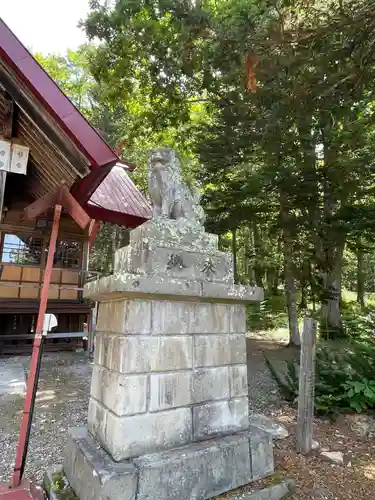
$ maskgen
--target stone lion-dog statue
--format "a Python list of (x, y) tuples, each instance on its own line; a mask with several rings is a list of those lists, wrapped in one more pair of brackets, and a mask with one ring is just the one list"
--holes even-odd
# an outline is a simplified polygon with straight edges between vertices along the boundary
[(194, 187), (191, 188), (182, 182), (180, 164), (176, 154), (171, 148), (159, 148), (153, 150), (149, 153), (148, 168), (148, 184), (149, 192), (153, 208), (153, 216), (171, 219), (185, 219), (194, 224), (199, 225), (203, 225), (204, 219), (204, 212), (200, 204), (200, 193), (198, 189)]

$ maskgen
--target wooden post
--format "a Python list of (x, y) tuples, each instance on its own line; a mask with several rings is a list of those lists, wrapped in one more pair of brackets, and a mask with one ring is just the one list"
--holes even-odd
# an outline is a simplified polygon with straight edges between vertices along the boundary
[(48, 295), (51, 278), (57, 238), (62, 207), (56, 204), (55, 208), (53, 224), (51, 232), (47, 261), (44, 274), (44, 278), (38, 314), (29, 373), (27, 381), (27, 389), (21, 423), (20, 434), (17, 447), (16, 458), (12, 482), (12, 487), (14, 488), (20, 485), (26, 460), (30, 432), (38, 382), (42, 350), (43, 331), (44, 319), (47, 307)]
[(4, 202), (5, 188), (6, 182), (7, 172), (2, 170), (0, 172), (0, 224), (2, 221), (3, 212)]
[(316, 321), (309, 317), (304, 317), (302, 336), (300, 362), (299, 388), (298, 407), (297, 436), (297, 452), (305, 454), (312, 452), (312, 437), (313, 425), (314, 405), (315, 383), (315, 362), (316, 340)]
[(89, 343), (88, 347), (89, 359), (92, 360), (94, 356), (95, 342), (96, 324), (98, 307), (98, 303), (96, 303), (94, 307), (90, 310), (90, 314), (89, 333)]
[(70, 193), (68, 189), (65, 185), (61, 185), (55, 192), (52, 192), (37, 200), (26, 208), (24, 212), (24, 216), (28, 221), (36, 218), (42, 214), (47, 213), (50, 208), (54, 208), (54, 216), (49, 245), (48, 255), (44, 273), (44, 279), (42, 288), (32, 354), (30, 365), (29, 375), (27, 381), (27, 389), (22, 416), (20, 432), (17, 448), (15, 465), (12, 480), (12, 487), (15, 488), (19, 486), (23, 475), (26, 459), (38, 383), (42, 352), (42, 347), (44, 319), (47, 307), (48, 295), (51, 278), (57, 238), (59, 228), (61, 213), (63, 208), (75, 221), (82, 229), (86, 228), (91, 219)]
[[(2, 223), (3, 219), (3, 213), (4, 201), (5, 191), (7, 172), (5, 171), (0, 171), (0, 224)], [(2, 247), (3, 243), (2, 242), (2, 232), (0, 229), (0, 259), (1, 261)], [(3, 270), (3, 266), (0, 266), (0, 281), (1, 279), (2, 272)]]

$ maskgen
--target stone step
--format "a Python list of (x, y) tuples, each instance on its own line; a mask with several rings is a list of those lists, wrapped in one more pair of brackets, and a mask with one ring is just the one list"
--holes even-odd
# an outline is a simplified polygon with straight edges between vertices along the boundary
[(114, 462), (111, 458), (96, 442), (85, 428), (75, 428), (70, 430), (66, 449), (64, 471), (71, 486), (80, 500), (98, 500), (104, 498), (108, 500), (162, 500), (205, 500), (273, 474), (274, 470), (273, 446), (271, 436), (258, 428), (252, 427), (249, 430), (226, 436), (187, 445), (164, 452), (145, 455), (133, 460)]
[[(238, 488), (235, 493), (227, 492), (224, 497), (227, 500), (279, 500), (292, 497), (295, 491), (295, 481), (288, 479), (276, 484), (271, 485), (265, 488), (251, 489), (247, 491), (242, 491), (238, 494)], [(78, 500), (73, 490), (69, 485), (68, 481), (61, 466), (59, 470), (51, 469), (46, 472), (43, 483), (43, 487), (47, 493), (49, 500)], [(222, 496), (216, 497), (211, 500), (220, 500)]]
[[(251, 488), (248, 490), (234, 493), (233, 495), (229, 492), (224, 496), (225, 500), (280, 500), (284, 498), (288, 498), (292, 497), (295, 491), (295, 483), (292, 479), (287, 479), (275, 484), (273, 484), (265, 488), (257, 488), (255, 489)], [(219, 496), (212, 500), (221, 500), (221, 496)]]

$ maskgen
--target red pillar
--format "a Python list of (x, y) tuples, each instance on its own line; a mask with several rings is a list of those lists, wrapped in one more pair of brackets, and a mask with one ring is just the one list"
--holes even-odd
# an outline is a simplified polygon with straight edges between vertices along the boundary
[(24, 470), (28, 447), (28, 444), (37, 389), (42, 351), (43, 331), (44, 318), (46, 311), (54, 257), (62, 207), (61, 205), (56, 205), (54, 211), (54, 216), (49, 245), (47, 261), (45, 269), (35, 335), (28, 379), (27, 380), (27, 389), (21, 423), (20, 434), (17, 448), (15, 465), (12, 480), (12, 487), (15, 488), (19, 486), (21, 482)]

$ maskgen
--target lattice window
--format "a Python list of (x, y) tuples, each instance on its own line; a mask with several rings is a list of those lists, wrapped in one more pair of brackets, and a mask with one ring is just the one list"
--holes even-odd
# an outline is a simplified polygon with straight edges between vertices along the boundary
[(82, 256), (83, 250), (82, 243), (78, 242), (63, 240), (59, 240), (57, 244), (55, 257), (54, 260), (54, 267), (60, 268), (77, 269), (81, 269)]
[(1, 262), (5, 263), (12, 263), (22, 265), (31, 265), (39, 266), (41, 263), (43, 247), (43, 240), (35, 237), (17, 234), (3, 234)]

